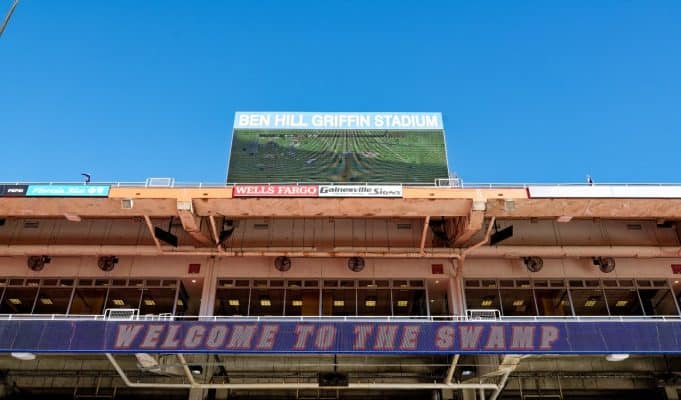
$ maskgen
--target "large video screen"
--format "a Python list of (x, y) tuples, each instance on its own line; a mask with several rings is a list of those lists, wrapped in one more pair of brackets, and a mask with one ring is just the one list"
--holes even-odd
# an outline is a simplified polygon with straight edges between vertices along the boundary
[(239, 112), (235, 115), (232, 146), (227, 181), (231, 183), (290, 183), (297, 182), (340, 183), (434, 183), (436, 179), (448, 178), (448, 170), (442, 117), (440, 113), (417, 112), (413, 113), (320, 112)]
[(439, 129), (430, 130), (324, 129), (234, 129), (227, 181), (233, 183), (331, 182), (338, 183), (433, 183), (436, 179), (449, 177), (445, 146), (444, 130)]

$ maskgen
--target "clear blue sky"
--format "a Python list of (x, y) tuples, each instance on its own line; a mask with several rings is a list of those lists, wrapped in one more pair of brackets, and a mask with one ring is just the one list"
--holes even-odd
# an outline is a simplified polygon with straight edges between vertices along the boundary
[[(468, 182), (582, 182), (588, 172), (598, 181), (681, 181), (681, 1), (454, 2), (358, 1), (335, 2), (255, 1), (22, 1), (0, 42), (0, 180), (79, 180), (81, 171), (90, 171), (95, 180), (141, 181), (150, 176), (170, 176), (182, 181), (223, 182), (234, 111), (440, 111), (445, 115), (450, 166)], [(3, 16), (11, 1), (1, 0)]]

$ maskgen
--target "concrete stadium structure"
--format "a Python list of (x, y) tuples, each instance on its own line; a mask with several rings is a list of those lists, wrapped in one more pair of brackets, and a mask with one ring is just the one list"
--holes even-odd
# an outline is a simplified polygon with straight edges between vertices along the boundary
[(318, 197), (319, 189), (244, 187), (221, 186), (168, 184), (165, 188), (146, 184), (66, 185), (7, 184), (0, 187), (0, 393), (9, 398), (175, 398), (335, 398), (493, 399), (580, 398), (678, 398), (681, 344), (679, 308), (681, 261), (681, 187), (666, 185), (477, 185), (458, 187), (402, 186), (388, 197)]

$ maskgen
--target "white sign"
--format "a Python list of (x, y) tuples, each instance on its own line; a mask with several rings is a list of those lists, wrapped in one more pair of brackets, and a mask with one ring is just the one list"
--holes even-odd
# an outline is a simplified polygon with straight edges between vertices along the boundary
[(236, 112), (234, 122), (234, 129), (298, 129), (302, 130), (317, 129), (338, 129), (342, 130), (355, 129), (380, 130), (443, 130), (442, 113), (432, 112), (400, 113), (391, 113), (387, 112), (375, 113), (350, 112), (346, 113), (339, 112), (327, 113), (304, 112)]
[(528, 186), (528, 193), (530, 198), (677, 198), (681, 198), (681, 186), (675, 185), (562, 185), (558, 186)]
[(319, 185), (319, 197), (402, 197), (402, 185)]

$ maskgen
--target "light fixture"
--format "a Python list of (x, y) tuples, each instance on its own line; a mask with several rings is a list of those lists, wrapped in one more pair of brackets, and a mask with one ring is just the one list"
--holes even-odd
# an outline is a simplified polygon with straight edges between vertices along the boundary
[(44, 256), (29, 256), (27, 260), (27, 266), (33, 271), (41, 271), (44, 267), (44, 265), (51, 262), (51, 257), (43, 255)]
[(17, 298), (9, 298), (8, 300), (11, 304), (15, 305), (19, 305), (22, 304), (21, 300)]
[(292, 302), (292, 306), (295, 307), (301, 307), (303, 304), (303, 300), (301, 299), (293, 299)]
[(674, 284), (678, 284), (679, 282), (679, 280), (675, 280), (674, 283)]
[(524, 305), (524, 300), (522, 299), (517, 299), (513, 301), (512, 305), (515, 307), (520, 307)]
[(435, 280), (435, 284), (439, 284), (441, 282), (439, 280)]
[(561, 216), (557, 217), (556, 221), (560, 223), (566, 223), (571, 221), (573, 217), (568, 215), (563, 215), (565, 216)]
[(45, 297), (41, 298), (40, 297), (40, 302), (44, 305), (52, 305), (53, 303), (52, 299)]
[(376, 297), (370, 296), (365, 300), (365, 306), (368, 307), (376, 307), (377, 301)]
[(264, 307), (270, 307), (271, 305), (271, 299), (268, 297), (270, 296), (264, 296), (260, 298), (260, 305)]
[(26, 361), (31, 361), (36, 359), (36, 355), (34, 353), (24, 352), (13, 352), (12, 351), (11, 356), (19, 360)]
[(628, 354), (610, 354), (606, 356), (606, 359), (607, 361), (616, 362), (622, 361), (628, 359), (630, 355)]
[(481, 307), (488, 307), (492, 306), (493, 302), (493, 301), (492, 297), (488, 296), (484, 296), (481, 302)]
[(608, 273), (612, 272), (615, 268), (616, 264), (615, 259), (611, 257), (594, 257), (592, 260), (593, 264), (599, 267), (600, 271), (604, 273)]
[(590, 296), (586, 301), (584, 305), (586, 307), (594, 307), (598, 301), (598, 297), (594, 296)]
[(203, 373), (203, 369), (202, 366), (198, 365), (189, 365), (189, 368), (192, 374), (195, 375), (200, 375)]
[(618, 300), (615, 305), (617, 307), (624, 307), (628, 304), (628, 300)]
[(114, 256), (102, 256), (98, 258), (98, 266), (101, 270), (106, 272), (111, 271), (113, 270), (115, 266), (119, 261), (118, 257)]
[(145, 305), (148, 306), (155, 306), (156, 304), (154, 300), (152, 299), (145, 299), (144, 302)]
[(238, 307), (240, 303), (238, 299), (229, 299), (228, 302), (229, 306)]
[(113, 298), (112, 303), (117, 306), (121, 306), (125, 305), (125, 304), (124, 300), (120, 299), (114, 299)]
[(195, 283), (198, 281), (196, 279), (192, 279), (191, 282), (191, 283)]
[(408, 305), (408, 300), (398, 300), (397, 302), (397, 306), (400, 307), (407, 307)]
[(344, 300), (333, 300), (333, 306), (336, 307), (343, 307), (345, 303)]
[(354, 272), (359, 272), (363, 270), (365, 266), (365, 262), (364, 258), (360, 257), (350, 257), (348, 260), (347, 265), (350, 270)]
[(182, 299), (178, 299), (177, 301), (177, 305), (180, 306), (184, 306), (184, 301)]
[(467, 367), (462, 367), (461, 374), (462, 377), (468, 377), (474, 375), (475, 371), (475, 368), (471, 366), (465, 366)]
[(292, 265), (291, 260), (289, 257), (284, 256), (280, 256), (275, 258), (274, 263), (276, 269), (281, 272), (285, 272), (290, 270)]
[(537, 272), (541, 270), (543, 266), (543, 260), (541, 257), (531, 256), (529, 257), (523, 257), (523, 262), (529, 272)]

